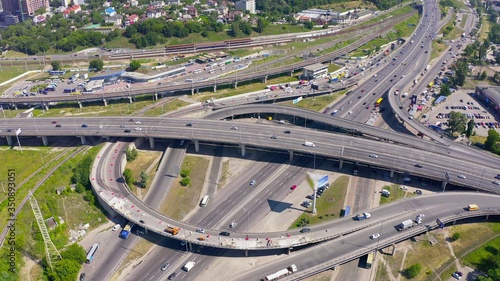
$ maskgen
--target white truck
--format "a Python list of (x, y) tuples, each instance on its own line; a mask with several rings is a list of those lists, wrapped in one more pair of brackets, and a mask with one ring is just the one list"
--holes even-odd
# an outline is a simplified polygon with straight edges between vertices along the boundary
[(304, 146), (313, 147), (315, 147), (315, 144), (312, 142), (308, 142), (307, 140), (304, 144)]
[(359, 214), (356, 217), (357, 220), (360, 221), (365, 220), (363, 219), (368, 219), (372, 216), (371, 215), (370, 213), (365, 213), (367, 212)]
[(399, 230), (397, 231), (402, 231), (412, 227), (416, 225), (419, 225), (422, 221), (422, 220), (425, 216), (424, 214), (421, 214), (417, 215), (415, 220), (408, 219), (399, 224), (397, 228)]
[(263, 280), (268, 281), (276, 280), (282, 277), (286, 276), (295, 272), (297, 272), (297, 268), (295, 264), (293, 264), (288, 267), (284, 269), (279, 270), (279, 271), (269, 275), (264, 278)]
[(186, 263), (182, 268), (184, 271), (188, 272), (194, 267), (195, 263), (196, 262), (189, 261), (191, 262)]

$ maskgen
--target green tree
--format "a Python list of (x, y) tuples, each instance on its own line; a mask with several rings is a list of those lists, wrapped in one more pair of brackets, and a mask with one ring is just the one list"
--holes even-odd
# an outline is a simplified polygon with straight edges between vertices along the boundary
[(85, 251), (82, 246), (81, 247), (78, 243), (74, 243), (69, 246), (63, 251), (61, 253), (61, 257), (64, 259), (70, 259), (75, 261), (81, 264), (86, 261), (86, 255)]
[(186, 177), (184, 178), (180, 181), (180, 184), (183, 186), (190, 186), (191, 184), (191, 179), (188, 177)]
[(469, 137), (473, 135), (475, 124), (474, 119), (471, 119), (467, 124), (466, 136)]
[(493, 75), (493, 79), (494, 79), (496, 83), (500, 83), (500, 72), (495, 72), (494, 77)]
[(141, 175), (141, 181), (140, 183), (142, 188), (145, 188), (149, 179), (150, 179), (150, 177), (146, 171), (141, 171), (140, 177)]
[(480, 80), (484, 80), (487, 78), (487, 74), (486, 71), (483, 71), (480, 76), (480, 78), (479, 76)]
[(241, 21), (239, 24), (239, 27), (242, 32), (246, 35), (250, 35), (252, 31), (252, 27), (250, 23), (245, 21)]
[(460, 233), (455, 232), (451, 237), (452, 241), (457, 241), (460, 237)]
[(257, 23), (256, 32), (261, 33), (262, 33), (267, 25), (267, 23), (264, 19), (260, 18), (257, 21)]
[(184, 170), (181, 170), (180, 174), (182, 178), (185, 178), (189, 176), (190, 174), (190, 170), (186, 169), (182, 169)]
[(488, 136), (485, 142), (485, 147), (488, 151), (495, 152), (499, 150), (497, 144), (500, 140), (500, 134), (495, 130), (492, 129), (488, 130)]
[(128, 168), (124, 170), (123, 175), (125, 181), (128, 186), (131, 187), (134, 182), (134, 181), (131, 169)]
[(132, 60), (130, 63), (130, 70), (133, 71), (134, 71), (140, 68), (141, 66), (141, 65), (140, 61), (136, 60)]
[(126, 159), (128, 162), (132, 162), (137, 158), (138, 154), (138, 153), (137, 149), (133, 148), (129, 148), (128, 150), (127, 148), (126, 155)]
[(60, 70), (61, 65), (59, 61), (52, 61), (51, 64), (53, 70)]
[(453, 134), (454, 132), (463, 133), (465, 130), (467, 122), (467, 118), (461, 112), (451, 111), (449, 114), (449, 119), (448, 121), (450, 130)]
[(304, 21), (304, 27), (308, 29), (312, 29), (314, 27), (314, 23), (310, 21), (306, 21), (305, 23)]
[(104, 66), (104, 62), (102, 60), (98, 59), (99, 60), (91, 60), (89, 63), (89, 68), (94, 69), (96, 69), (96, 71), (100, 71), (102, 70)]
[(441, 86), (440, 95), (447, 96), (448, 96), (452, 93), (451, 92), (449, 85), (445, 83), (444, 82)]
[(231, 25), (231, 36), (236, 37), (240, 36), (241, 32), (238, 22), (233, 22)]
[(422, 267), (419, 263), (411, 265), (409, 268), (408, 268), (404, 270), (404, 274), (406, 278), (410, 279), (414, 278), (419, 275), (422, 268)]
[(466, 76), (467, 78), (468, 69), (467, 60), (465, 59), (460, 59), (462, 60), (458, 60), (455, 66), (455, 70), (454, 83), (459, 86), (463, 86), (465, 82)]

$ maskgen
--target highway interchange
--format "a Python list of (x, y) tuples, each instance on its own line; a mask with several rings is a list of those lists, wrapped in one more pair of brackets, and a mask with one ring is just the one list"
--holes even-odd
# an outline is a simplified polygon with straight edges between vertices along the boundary
[[(227, 121), (173, 119), (141, 118), (141, 125), (132, 124), (127, 118), (110, 118), (105, 120), (94, 118), (57, 118), (58, 122), (65, 129), (57, 128), (51, 123), (52, 119), (40, 119), (34, 120), (17, 120), (9, 122), (0, 122), (1, 136), (14, 135), (8, 129), (22, 128), (21, 136), (120, 136), (196, 140), (203, 142), (259, 147), (286, 153), (267, 164), (256, 165), (251, 174), (260, 174), (259, 182), (269, 176), (266, 172), (284, 163), (288, 157), (287, 151), (295, 151), (295, 160), (305, 163), (301, 166), (310, 166), (310, 158), (301, 159), (302, 155), (312, 154), (330, 159), (340, 159), (406, 172), (439, 180), (444, 178), (444, 172), (450, 172), (452, 176), (451, 183), (470, 186), (489, 191), (498, 192), (497, 186), (491, 184), (491, 180), (498, 172), (498, 158), (481, 153), (449, 142), (444, 146), (428, 141), (406, 139), (401, 135), (391, 133), (391, 137), (382, 136), (375, 131), (379, 138), (391, 139), (391, 143), (289, 126), (273, 125), (244, 124)], [(308, 268), (328, 262), (332, 265), (337, 265), (363, 254), (374, 248), (381, 248), (416, 234), (412, 232), (397, 233), (393, 227), (401, 221), (421, 213), (426, 215), (425, 223), (430, 225), (437, 218), (455, 218), (469, 214), (462, 209), (471, 202), (481, 202), (482, 209), (485, 213), (498, 214), (498, 197), (494, 195), (476, 194), (449, 193), (444, 195), (423, 196), (393, 204), (371, 211), (375, 219), (363, 223), (369, 224), (366, 228), (338, 239), (307, 249), (302, 253), (258, 269), (258, 273), (252, 272), (231, 279), (238, 280), (254, 280), (292, 263), (300, 264), (301, 268)], [(370, 80), (359, 87), (359, 92), (364, 88), (382, 92), (395, 81), (389, 82), (394, 73), (409, 73), (413, 67), (418, 69), (427, 63), (416, 64), (418, 56), (429, 47), (421, 48), (419, 44), (415, 44), (412, 50), (410, 45), (397, 60), (405, 62), (400, 65), (396, 63), (401, 69), (396, 70), (388, 66), (378, 72), (379, 81)], [(228, 221), (235, 218), (226, 218), (220, 215), (234, 207), (225, 205), (222, 209), (214, 208), (222, 204), (215, 204), (211, 211), (192, 219), (193, 226), (183, 225), (183, 228), (193, 231), (199, 225), (204, 226), (211, 235), (218, 235), (218, 230), (210, 232), (210, 228), (218, 229), (222, 226), (212, 223), (216, 221)], [(336, 225), (345, 230), (358, 227), (360, 223), (347, 218), (313, 228), (311, 235), (319, 234)], [(437, 31), (436, 18), (429, 14), (431, 21), (421, 23), (424, 29), (415, 34), (415, 43), (433, 28)], [(236, 185), (230, 188), (241, 188), (241, 193), (231, 201), (235, 202), (248, 195), (247, 180), (244, 184)], [(244, 224), (239, 224), (234, 237), (246, 237), (247, 230)], [(367, 236), (378, 230), (382, 235), (381, 241), (370, 241)], [(266, 233), (264, 234), (247, 234), (252, 238), (282, 235), (284, 233)], [(310, 119), (329, 124), (319, 119), (332, 118), (328, 115), (318, 116), (317, 114)], [(317, 145), (313, 148), (303, 147), (304, 141), (312, 141)], [(261, 107), (258, 112), (284, 111), (279, 108), (265, 109)], [(120, 126), (125, 124), (133, 130), (126, 134)], [(109, 178), (109, 174), (96, 177), (105, 185), (104, 179)], [(455, 176), (459, 174), (467, 174), (467, 180), (460, 180)], [(120, 170), (113, 170), (113, 176), (117, 178), (121, 177)], [(426, 150), (414, 149), (425, 142)], [(149, 203), (147, 198), (144, 202), (133, 202), (140, 206)], [(364, 119), (362, 111), (352, 115)], [(376, 153), (379, 157), (375, 159), (368, 157), (372, 153)], [(244, 221), (244, 211), (237, 220)], [(446, 143), (440, 136), (436, 136), (436, 140)], [(415, 232), (422, 232), (426, 230), (419, 227)], [(352, 108), (364, 108), (355, 103)], [(414, 164), (422, 164), (423, 168), (417, 168)], [(155, 200), (160, 200), (162, 196), (153, 196)], [(395, 112), (404, 117), (406, 112)], [(350, 95), (355, 98), (359, 93), (355, 92)], [(177, 162), (183, 157), (177, 153)], [(278, 136), (276, 140), (269, 138), (274, 135)], [(296, 170), (292, 174), (304, 174)], [(291, 134), (286, 134), (284, 129), (291, 131)], [(414, 75), (408, 75), (408, 79), (413, 79)], [(324, 249), (335, 249), (334, 253)], [(225, 116), (235, 115), (234, 111)], [(245, 110), (253, 110), (249, 105)], [(239, 130), (231, 130), (236, 125)], [(278, 113), (290, 116), (295, 114)], [(406, 52), (410, 58), (405, 60)], [(115, 191), (122, 193), (123, 188)], [(332, 254), (338, 258), (332, 260)], [(425, 43), (430, 45), (430, 38)], [(136, 126), (142, 130), (135, 131)], [(393, 216), (400, 213), (404, 216)], [(298, 166), (294, 169), (304, 169)], [(180, 276), (181, 280), (187, 276)]]

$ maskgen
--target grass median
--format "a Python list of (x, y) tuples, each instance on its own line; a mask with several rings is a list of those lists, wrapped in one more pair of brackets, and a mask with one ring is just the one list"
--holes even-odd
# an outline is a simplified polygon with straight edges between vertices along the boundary
[(308, 208), (308, 212), (304, 212), (290, 227), (291, 229), (304, 227), (303, 226), (302, 222), (307, 222), (307, 225), (312, 225), (317, 224), (335, 219), (340, 217), (340, 212), (343, 207), (349, 181), (349, 176), (341, 176), (332, 183), (329, 188), (324, 191), (321, 198), (317, 198), (316, 202), (316, 206), (317, 214), (313, 216), (311, 212), (312, 206)]
[(180, 184), (181, 178), (176, 179), (169, 191), (167, 198), (161, 207), (160, 212), (176, 220), (181, 220), (192, 210), (198, 205), (200, 196), (204, 183), (208, 167), (209, 161), (207, 158), (195, 156), (186, 156), (181, 166), (180, 170), (189, 170), (190, 172), (191, 185), (183, 186)]

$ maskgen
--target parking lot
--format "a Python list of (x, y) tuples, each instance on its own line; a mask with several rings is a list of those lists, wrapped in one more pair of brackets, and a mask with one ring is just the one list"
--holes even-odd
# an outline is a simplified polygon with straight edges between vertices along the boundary
[(484, 108), (482, 103), (474, 99), (474, 93), (470, 90), (457, 90), (444, 101), (432, 108), (427, 112), (426, 117), (421, 119), (421, 122), (438, 126), (444, 129), (448, 129), (448, 114), (452, 111), (459, 112), (467, 115), (467, 120), (474, 119), (476, 135), (487, 136), (488, 129), (494, 129), (500, 132), (499, 117), (490, 113), (487, 108)]

